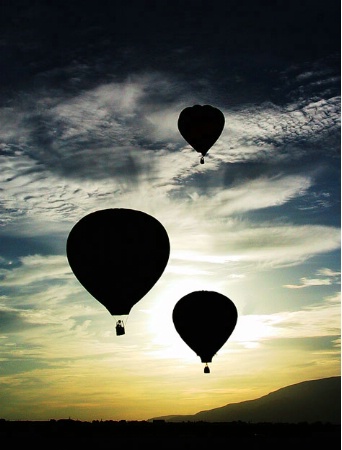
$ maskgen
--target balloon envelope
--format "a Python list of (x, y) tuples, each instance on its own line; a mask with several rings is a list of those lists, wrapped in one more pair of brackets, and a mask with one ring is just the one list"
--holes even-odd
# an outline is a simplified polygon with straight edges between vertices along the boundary
[(210, 105), (193, 105), (195, 106), (185, 108), (180, 114), (178, 120), (178, 128), (180, 133), (187, 142), (198, 152), (204, 156), (217, 140), (222, 133), (225, 123), (225, 118), (222, 112), (218, 109)]
[(238, 315), (237, 310), (233, 302), (227, 297), (217, 292), (211, 291), (194, 291), (181, 298), (176, 304), (173, 311), (172, 319), (177, 332), (186, 344), (201, 358), (201, 362), (207, 363), (212, 362), (212, 358), (228, 339), (232, 333), (237, 322)]
[(147, 294), (161, 276), (167, 264), (170, 251), (170, 245), (168, 235), (165, 229), (159, 221), (153, 217), (140, 211), (129, 209), (118, 208), (100, 210), (89, 214), (76, 223), (69, 234), (66, 248), (68, 261), (74, 274), (79, 281), (90, 294), (108, 309), (112, 315), (127, 315), (135, 304)]

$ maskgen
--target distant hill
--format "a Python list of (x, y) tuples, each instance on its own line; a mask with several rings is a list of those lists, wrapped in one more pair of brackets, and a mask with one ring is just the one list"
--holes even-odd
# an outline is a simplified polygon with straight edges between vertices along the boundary
[(200, 421), (209, 422), (229, 422), (238, 421), (256, 423), (264, 422), (279, 423), (298, 423), (302, 422), (313, 423), (317, 422), (337, 424), (341, 424), (341, 376), (327, 378), (307, 381), (285, 387), (256, 399), (237, 403), (232, 403), (215, 409), (202, 411), (192, 415), (179, 415), (155, 417), (149, 421), (159, 420), (163, 420), (167, 422), (196, 422)]

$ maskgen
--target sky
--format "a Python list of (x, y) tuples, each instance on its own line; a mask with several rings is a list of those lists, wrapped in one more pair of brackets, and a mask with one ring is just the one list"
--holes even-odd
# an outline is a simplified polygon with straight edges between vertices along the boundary
[[(145, 420), (164, 415), (189, 414), (259, 397), (286, 386), (309, 380), (341, 375), (340, 339), (341, 233), (340, 186), (340, 2), (336, 0), (115, 1), (1, 1), (0, 28), (1, 65), (0, 84), (0, 417), (9, 420), (45, 420), (67, 418), (78, 420)], [(115, 336), (115, 317), (78, 282), (67, 261), (66, 242), (71, 228), (88, 213), (109, 208), (126, 208), (142, 211), (156, 218), (166, 229), (170, 242), (170, 256), (164, 272), (152, 289), (125, 316), (126, 335)], [(233, 301), (238, 311), (237, 327), (210, 363), (211, 374), (204, 374), (201, 360), (177, 334), (171, 317), (174, 306), (184, 295), (197, 290), (215, 290)], [(180, 135), (176, 122), (183, 108), (204, 103), (220, 109), (225, 117), (225, 129), (200, 165), (200, 156)], [(216, 311), (208, 309), (208, 321), (214, 328)]]

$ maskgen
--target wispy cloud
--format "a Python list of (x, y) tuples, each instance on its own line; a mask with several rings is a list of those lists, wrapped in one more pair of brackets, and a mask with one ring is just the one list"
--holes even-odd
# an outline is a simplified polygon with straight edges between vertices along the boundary
[(282, 286), (290, 289), (301, 289), (309, 287), (318, 286), (324, 286), (335, 284), (340, 284), (340, 279), (341, 273), (333, 271), (328, 268), (323, 268), (319, 270), (318, 269), (317, 274), (321, 278), (310, 278), (302, 277), (300, 280), (300, 284), (292, 285), (294, 284), (288, 284)]
[(279, 338), (284, 339), (293, 339), (322, 336), (338, 336), (340, 333), (340, 325), (341, 321), (340, 312), (340, 294), (326, 298), (319, 304), (305, 307), (296, 311), (285, 311), (280, 313), (265, 315), (249, 315), (240, 317), (235, 330), (230, 339), (233, 341), (242, 343), (245, 342), (247, 346), (257, 346), (262, 344), (262, 342)]

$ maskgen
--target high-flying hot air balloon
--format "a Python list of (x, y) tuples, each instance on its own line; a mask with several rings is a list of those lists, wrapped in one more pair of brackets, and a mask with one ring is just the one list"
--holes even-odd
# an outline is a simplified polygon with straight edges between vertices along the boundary
[(183, 109), (178, 118), (178, 128), (180, 133), (187, 142), (198, 152), (202, 154), (200, 161), (204, 165), (204, 157), (209, 150), (214, 144), (222, 133), (225, 123), (225, 118), (222, 112), (218, 109), (210, 105), (194, 105), (194, 106)]
[(237, 310), (235, 305), (229, 298), (224, 295), (214, 291), (207, 291), (203, 290), (189, 293), (180, 299), (176, 304), (173, 310), (172, 319), (177, 332), (186, 344), (201, 358), (201, 362), (206, 363), (203, 373), (210, 373), (208, 363), (212, 362), (212, 358), (216, 353), (225, 343), (232, 333), (236, 325), (238, 316)]
[[(97, 210), (87, 215), (74, 225), (69, 234), (66, 247), (68, 262), (74, 274), (83, 287), (114, 316), (128, 316), (131, 308), (147, 294), (155, 284), (162, 274), (168, 262), (170, 250), (170, 244), (167, 232), (161, 223), (155, 218), (141, 211), (121, 208)], [(117, 324), (117, 335), (124, 334), (124, 322), (121, 318)]]

